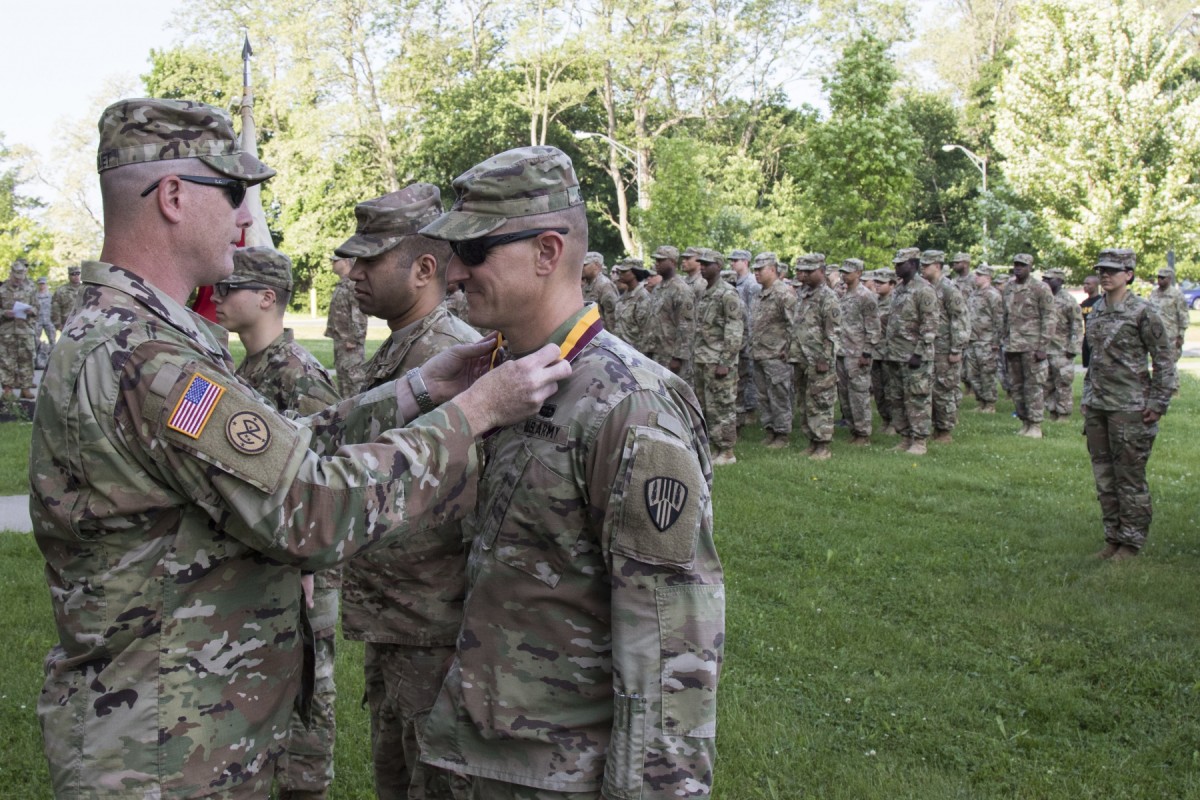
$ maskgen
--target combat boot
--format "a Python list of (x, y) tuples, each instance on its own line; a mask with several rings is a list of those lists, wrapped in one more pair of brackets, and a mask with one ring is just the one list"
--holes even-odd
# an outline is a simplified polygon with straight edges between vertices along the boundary
[(927, 452), (927, 447), (925, 439), (914, 439), (907, 451), (908, 454), (916, 456), (924, 456)]
[(770, 449), (787, 449), (790, 445), (790, 437), (786, 434), (774, 434), (774, 439), (766, 446)]
[(882, 432), (884, 436), (885, 435), (891, 436), (892, 435), (897, 435), (898, 432), (896, 428), (889, 422), (886, 426)]
[(1139, 549), (1130, 545), (1122, 544), (1116, 552), (1108, 559), (1113, 562), (1119, 562), (1134, 558), (1139, 555)]
[(712, 460), (713, 466), (733, 464), (736, 463), (736, 458), (732, 451), (727, 450), (725, 451), (720, 451)]
[(1021, 429), (1017, 433), (1017, 435), (1022, 436), (1027, 436), (1031, 424), (1026, 421), (1022, 420)]
[(1109, 559), (1116, 555), (1121, 548), (1121, 545), (1109, 542), (1108, 542), (1102, 550), (1094, 554), (1095, 557), (1099, 559)]
[(1038, 439), (1042, 439), (1043, 437), (1040, 423), (1029, 423), (1026, 431), (1023, 435), (1029, 438)]
[(946, 444), (954, 442), (950, 431), (940, 430), (939, 429), (931, 439), (935, 442)]
[(821, 461), (829, 460), (832, 455), (831, 451), (827, 443), (814, 443), (811, 452), (808, 456), (810, 460)]
[(802, 455), (809, 456), (813, 454), (817, 446), (816, 442), (810, 440), (809, 444)]
[(912, 445), (914, 440), (910, 437), (903, 437), (899, 443), (890, 449), (896, 452), (907, 452)]
[(859, 435), (855, 435), (850, 442), (851, 445), (858, 446), (871, 446), (871, 440), (869, 436)]
[(765, 433), (763, 440), (763, 446), (770, 447), (776, 437), (776, 433), (768, 429)]
[(35, 399), (35, 392), (33, 388), (26, 388), (21, 390), (21, 397), (24, 399)]
[(996, 409), (994, 403), (981, 403), (976, 410), (980, 413), (987, 414), (992, 414), (996, 413)]

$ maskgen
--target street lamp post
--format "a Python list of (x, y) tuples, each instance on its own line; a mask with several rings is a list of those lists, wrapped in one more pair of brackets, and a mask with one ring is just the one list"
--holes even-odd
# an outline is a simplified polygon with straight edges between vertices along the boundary
[(637, 206), (644, 211), (649, 208), (649, 197), (645, 170), (639, 152), (605, 134), (596, 132), (574, 131), (574, 137), (578, 140), (599, 139), (608, 143), (611, 148), (626, 158), (635, 167), (637, 192)]
[[(978, 155), (963, 145), (947, 143), (942, 146), (943, 152), (951, 152), (958, 149), (967, 157), (980, 173), (982, 177), (982, 193), (987, 196), (987, 157)], [(983, 229), (983, 236), (984, 258), (987, 259), (988, 224), (986, 211), (984, 212), (982, 225)]]

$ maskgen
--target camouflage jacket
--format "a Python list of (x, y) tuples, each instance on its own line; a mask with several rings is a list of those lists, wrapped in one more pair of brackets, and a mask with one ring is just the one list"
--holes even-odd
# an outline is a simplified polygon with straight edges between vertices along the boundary
[(672, 358), (687, 362), (691, 357), (694, 328), (695, 300), (694, 289), (677, 273), (671, 279), (660, 284), (654, 294), (655, 305), (654, 346), (653, 351), (659, 358)]
[(583, 281), (582, 285), (584, 301), (597, 303), (603, 321), (606, 327), (611, 328), (615, 326), (615, 310), (618, 299), (620, 293), (616, 286), (608, 277), (601, 273), (590, 281)]
[(1047, 353), (1061, 353), (1077, 355), (1081, 352), (1083, 339), (1083, 319), (1080, 307), (1069, 293), (1063, 288), (1053, 296), (1055, 320), (1054, 331), (1047, 348)]
[(1053, 296), (1048, 286), (1040, 280), (1030, 277), (1025, 284), (1020, 284), (1015, 280), (1008, 281), (1002, 294), (1005, 305), (1004, 349), (1007, 353), (1046, 351), (1054, 334)]
[(934, 356), (934, 346), (938, 322), (938, 298), (932, 286), (920, 275), (915, 275), (909, 283), (899, 282), (891, 294), (892, 301), (887, 323), (885, 360), (896, 362), (906, 362), (913, 354), (917, 355), (924, 361), (931, 361)]
[[(401, 547), (377, 549), (349, 561), (343, 571), (342, 604), (343, 635), (348, 639), (422, 646), (453, 646), (462, 618), (462, 601), (465, 594), (465, 555), (464, 533), (460, 522), (454, 521), (435, 532), (422, 547), (410, 542)], [(440, 306), (423, 319), (395, 332), (381, 345), (366, 368), (368, 388), (399, 377), (456, 344), (478, 341), (480, 335), (464, 321), (457, 319)]]
[(631, 345), (637, 350), (647, 356), (653, 356), (655, 343), (654, 328), (656, 320), (655, 299), (640, 282), (634, 289), (625, 293), (618, 298), (615, 315), (615, 323), (613, 333)]
[(887, 349), (887, 341), (886, 336), (888, 328), (888, 322), (891, 310), (894, 293), (894, 288), (893, 292), (881, 297), (877, 295), (878, 307), (877, 305), (880, 323), (880, 336), (877, 344), (872, 350), (873, 359), (878, 360), (882, 360), (886, 357)]
[(736, 290), (723, 280), (718, 279), (700, 298), (696, 312), (696, 333), (693, 356), (695, 363), (736, 367), (739, 353), (744, 339), (745, 321), (744, 308)]
[(781, 280), (777, 280), (769, 289), (763, 289), (754, 302), (752, 309), (750, 356), (756, 360), (787, 359), (789, 355), (789, 345), (795, 321), (797, 298), (791, 287)]
[(1091, 408), (1109, 411), (1139, 411), (1148, 409), (1161, 414), (1166, 413), (1172, 393), (1178, 386), (1173, 346), (1157, 313), (1149, 302), (1129, 292), (1119, 305), (1109, 306), (1104, 296), (1094, 306), (1088, 318), (1086, 336), (1090, 351), (1090, 363), (1085, 376), (1082, 403)]
[[(574, 359), (572, 373), (538, 415), (485, 439), (485, 457), (468, 564), (468, 591), (456, 657), (421, 734), (422, 760), (453, 770), (555, 791), (602, 791), (606, 798), (710, 797), (716, 732), (716, 688), (723, 655), (724, 621), (723, 573), (714, 543), (707, 432), (694, 394), (682, 380), (602, 331)], [(550, 340), (562, 345), (580, 314), (556, 330)]]
[(1187, 303), (1180, 289), (1173, 285), (1164, 291), (1156, 287), (1146, 299), (1155, 307), (1166, 330), (1168, 338), (1173, 342), (1178, 338), (1185, 336), (1190, 322)]
[(360, 309), (354, 296), (354, 282), (347, 277), (340, 280), (335, 287), (330, 304), (324, 336), (333, 340), (336, 346), (340, 346), (347, 342), (354, 342), (361, 346), (365, 340), (368, 324), (368, 318)]
[(850, 358), (858, 358), (864, 354), (873, 353), (881, 335), (877, 295), (860, 283), (851, 291), (847, 290), (840, 300), (840, 332), (839, 345), (840, 355)]
[(51, 304), (51, 320), (56, 329), (60, 330), (65, 326), (66, 322), (79, 306), (82, 298), (83, 285), (68, 283), (57, 288), (54, 293)]
[(961, 276), (956, 275), (950, 279), (955, 286), (960, 292), (969, 307), (970, 306), (969, 299), (977, 290), (973, 271), (969, 269), (967, 273)]
[(11, 311), (17, 301), (33, 307), (31, 311), (27, 311), (25, 319), (9, 319), (0, 315), (0, 335), (25, 335), (32, 336), (37, 328), (39, 303), (38, 305), (36, 285), (26, 277), (19, 285), (11, 277), (0, 284), (0, 311)]
[(961, 293), (951, 280), (943, 275), (938, 282), (932, 285), (938, 297), (938, 325), (934, 345), (935, 353), (961, 354), (969, 342), (970, 334), (970, 326), (965, 302)]
[(38, 708), (55, 797), (195, 798), (245, 787), (269, 788), (275, 761), (288, 742), (289, 722), (300, 681), (300, 568), (321, 569), (384, 542), (460, 516), (475, 500), (477, 453), (464, 416), (452, 402), (420, 418), (418, 427), (397, 429), (395, 385), (385, 386), (298, 422), (279, 415), (235, 377), (222, 330), (192, 313), (134, 274), (104, 263), (84, 263), (85, 299), (54, 347), (36, 407), (30, 455), (31, 509), (34, 537), (43, 555), (59, 640), (45, 659), (46, 677)]
[(38, 310), (37, 317), (37, 324), (39, 327), (53, 325), (52, 318), (52, 307), (53, 295), (48, 291), (44, 293), (39, 291), (34, 293), (37, 301), (36, 306)]
[(744, 320), (745, 324), (745, 335), (743, 339), (743, 353), (748, 353), (751, 331), (751, 310), (755, 300), (762, 293), (762, 288), (752, 272), (748, 272), (736, 280), (734, 287), (742, 301), (745, 312)]
[(836, 354), (836, 344), (840, 336), (840, 301), (835, 292), (825, 284), (812, 289), (806, 287), (798, 302), (791, 334), (789, 360), (795, 363), (825, 361), (832, 367)]
[(694, 300), (697, 304), (707, 290), (707, 282), (703, 277), (701, 271), (697, 271), (694, 275), (684, 275), (683, 278), (685, 282), (691, 290), (693, 295)]
[(969, 317), (971, 324), (971, 343), (989, 345), (994, 349), (999, 349), (1002, 340), (1004, 319), (1004, 307), (1000, 292), (992, 285), (974, 291), (968, 298)]

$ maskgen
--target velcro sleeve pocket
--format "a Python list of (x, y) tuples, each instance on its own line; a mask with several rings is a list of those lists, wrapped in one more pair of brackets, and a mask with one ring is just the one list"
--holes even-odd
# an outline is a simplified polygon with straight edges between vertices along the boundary
[(723, 660), (725, 592), (723, 584), (690, 584), (656, 588), (659, 624), (662, 679), (662, 729), (666, 735), (713, 738), (716, 734), (716, 692), (720, 668)]
[(690, 444), (655, 428), (637, 426), (631, 428), (626, 441), (623, 490), (611, 547), (613, 552), (644, 563), (690, 569), (694, 563), (707, 489), (699, 461)]

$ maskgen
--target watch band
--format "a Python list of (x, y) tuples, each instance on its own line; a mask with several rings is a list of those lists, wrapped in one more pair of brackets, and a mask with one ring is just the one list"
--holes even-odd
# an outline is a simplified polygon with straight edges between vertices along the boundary
[(423, 414), (433, 410), (438, 406), (433, 401), (422, 377), (419, 368), (413, 368), (406, 373), (406, 377), (416, 400), (419, 410)]

